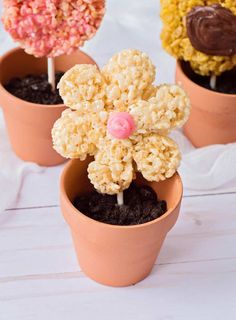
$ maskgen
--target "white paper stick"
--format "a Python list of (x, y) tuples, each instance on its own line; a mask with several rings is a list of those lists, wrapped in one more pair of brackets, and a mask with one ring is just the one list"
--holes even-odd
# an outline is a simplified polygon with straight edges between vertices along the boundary
[(216, 88), (216, 82), (217, 78), (216, 75), (211, 75), (210, 82), (210, 88), (213, 90), (217, 89)]
[(123, 205), (124, 203), (124, 199), (123, 192), (121, 192), (117, 194), (117, 201), (118, 205)]
[(55, 89), (55, 63), (54, 58), (49, 58), (47, 59), (48, 67), (48, 82), (51, 84), (53, 92)]

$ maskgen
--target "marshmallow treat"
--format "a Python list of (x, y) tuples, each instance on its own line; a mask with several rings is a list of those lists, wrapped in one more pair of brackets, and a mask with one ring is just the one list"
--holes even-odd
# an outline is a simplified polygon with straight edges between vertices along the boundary
[(105, 0), (15, 0), (3, 0), (3, 23), (5, 28), (10, 34), (15, 41), (17, 41), (26, 52), (37, 57), (47, 56), (48, 57), (55, 57), (64, 54), (69, 54), (83, 45), (85, 41), (93, 37), (99, 27), (105, 12)]
[(163, 23), (163, 28), (161, 36), (163, 47), (172, 55), (178, 59), (188, 61), (195, 72), (203, 76), (219, 75), (225, 71), (230, 70), (236, 66), (236, 0), (161, 0), (161, 16)]
[(179, 165), (181, 156), (177, 144), (167, 134), (172, 130), (183, 125), (187, 119), (190, 111), (189, 100), (182, 88), (176, 85), (168, 85), (154, 86), (155, 68), (147, 55), (137, 50), (128, 49), (114, 55), (101, 71), (94, 65), (76, 65), (63, 76), (59, 84), (60, 93), (65, 103), (70, 109), (63, 112), (61, 118), (56, 121), (52, 131), (53, 142), (55, 150), (66, 158), (76, 158), (83, 160), (89, 155), (95, 157), (88, 167), (88, 175), (91, 182), (99, 192), (109, 194), (116, 194), (128, 188), (135, 176), (136, 172), (140, 172), (149, 181), (159, 181), (171, 177), (176, 171)]

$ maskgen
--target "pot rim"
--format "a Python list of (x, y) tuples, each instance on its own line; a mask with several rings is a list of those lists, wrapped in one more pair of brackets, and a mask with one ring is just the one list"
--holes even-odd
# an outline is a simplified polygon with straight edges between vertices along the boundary
[[(6, 95), (10, 97), (15, 100), (20, 102), (22, 103), (22, 101), (29, 107), (36, 107), (48, 109), (49, 108), (64, 108), (65, 106), (65, 104), (58, 104), (50, 105), (35, 103), (30, 102), (19, 98), (13, 95), (5, 89), (1, 81), (0, 82), (0, 91), (1, 89), (4, 93)], [(3, 54), (0, 58), (0, 69), (1, 67), (2, 61), (8, 57), (12, 54), (18, 51), (23, 51), (27, 56), (28, 54), (19, 46), (9, 50)], [(78, 48), (78, 50), (83, 56), (87, 56), (88, 57), (97, 65), (97, 64), (91, 56), (86, 53), (82, 51)]]
[(203, 87), (191, 80), (185, 73), (182, 68), (181, 62), (187, 62), (183, 60), (178, 59), (176, 62), (177, 69), (181, 72), (182, 76), (184, 79), (184, 80), (189, 82), (190, 84), (191, 82), (192, 87), (198, 87), (196, 88), (200, 91), (206, 92), (209, 94), (215, 95), (220, 97), (235, 100), (236, 98), (236, 94), (231, 94), (223, 93), (215, 91), (210, 90)]
[(99, 226), (101, 226), (116, 229), (134, 229), (148, 227), (153, 224), (163, 220), (173, 213), (180, 203), (183, 195), (183, 185), (182, 180), (178, 172), (176, 171), (174, 175), (177, 179), (179, 186), (179, 195), (175, 204), (173, 207), (168, 209), (162, 216), (155, 219), (149, 222), (137, 225), (130, 225), (126, 226), (114, 225), (109, 224), (95, 220), (87, 216), (73, 206), (72, 202), (69, 199), (65, 190), (65, 182), (64, 184), (65, 177), (71, 166), (74, 161), (81, 161), (77, 159), (72, 159), (74, 160), (71, 160), (65, 165), (61, 174), (60, 181), (60, 195), (73, 212), (74, 215), (74, 213), (78, 214), (79, 213), (82, 219), (88, 222), (90, 221), (92, 223), (96, 224)]

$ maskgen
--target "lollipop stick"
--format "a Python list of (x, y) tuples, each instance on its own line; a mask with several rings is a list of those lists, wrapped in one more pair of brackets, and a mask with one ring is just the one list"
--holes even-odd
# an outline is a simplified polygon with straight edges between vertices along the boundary
[(217, 78), (216, 75), (211, 75), (210, 80), (210, 88), (213, 90), (217, 89), (216, 88), (216, 82)]
[(49, 58), (47, 59), (48, 67), (48, 82), (51, 84), (53, 92), (55, 89), (55, 63), (54, 58)]
[(124, 203), (124, 199), (123, 192), (121, 192), (117, 194), (117, 201), (118, 205), (123, 205)]

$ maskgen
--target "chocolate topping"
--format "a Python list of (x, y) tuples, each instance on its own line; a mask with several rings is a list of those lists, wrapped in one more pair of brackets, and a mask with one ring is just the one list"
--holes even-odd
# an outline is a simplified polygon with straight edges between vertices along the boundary
[(187, 33), (193, 47), (197, 50), (208, 55), (223, 56), (231, 56), (236, 54), (236, 17), (229, 9), (223, 8), (221, 5), (215, 4), (211, 6), (196, 6), (188, 13), (186, 22), (187, 26)]

